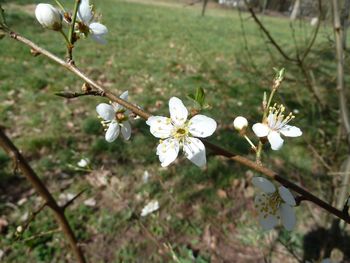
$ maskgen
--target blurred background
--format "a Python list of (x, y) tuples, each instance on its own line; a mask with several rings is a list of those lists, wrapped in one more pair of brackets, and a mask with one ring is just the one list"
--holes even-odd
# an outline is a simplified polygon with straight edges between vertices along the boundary
[[(81, 191), (86, 190), (66, 212), (89, 262), (283, 262), (315, 262), (330, 257), (337, 262), (349, 262), (349, 228), (311, 203), (303, 202), (297, 209), (297, 228), (290, 233), (280, 228), (264, 233), (258, 223), (253, 201), (255, 192), (249, 180), (257, 174), (240, 165), (207, 153), (207, 169), (201, 170), (182, 157), (166, 169), (161, 167), (155, 153), (157, 141), (149, 132), (149, 127), (141, 120), (132, 121), (132, 138), (127, 142), (120, 138), (112, 143), (105, 142), (103, 128), (95, 110), (96, 104), (107, 101), (98, 97), (83, 97), (69, 100), (54, 95), (57, 91), (81, 91), (82, 81), (42, 56), (33, 57), (27, 47), (8, 38), (0, 41), (0, 123), (59, 202), (63, 204)], [(288, 140), (280, 151), (273, 152), (267, 144), (263, 157), (263, 163), (288, 179), (301, 185), (341, 209), (347, 197), (350, 169), (346, 133), (341, 126), (337, 75), (336, 43), (334, 38), (331, 1), (321, 0), (254, 0), (245, 5), (244, 1), (236, 0), (203, 1), (175, 0), (106, 0), (93, 2), (100, 20), (109, 30), (107, 45), (98, 45), (90, 39), (76, 43), (74, 53), (76, 65), (99, 83), (117, 94), (129, 90), (129, 100), (153, 114), (168, 114), (168, 101), (171, 96), (180, 97), (189, 108), (195, 106), (188, 96), (200, 87), (204, 89), (210, 107), (202, 112), (216, 119), (219, 124), (217, 132), (209, 140), (234, 152), (254, 159), (248, 144), (233, 130), (232, 121), (238, 115), (246, 116), (251, 125), (261, 120), (261, 104), (264, 92), (269, 92), (275, 72), (273, 68), (286, 68), (286, 76), (275, 102), (282, 103), (296, 116), (292, 124), (302, 128), (303, 136)], [(74, 258), (49, 209), (45, 208), (31, 221), (30, 216), (44, 203), (20, 173), (14, 169), (10, 158), (0, 149), (0, 262), (74, 262)], [(65, 42), (60, 34), (43, 29), (34, 17), (35, 6), (41, 1), (1, 0), (11, 28), (61, 57), (65, 57)], [(139, 219), (142, 208), (152, 200), (159, 200), (160, 210)], [(339, 1), (344, 32), (348, 26), (349, 1)], [(345, 58), (345, 87), (349, 82), (348, 37), (342, 42)], [(65, 7), (73, 10), (73, 1), (64, 0)], [(18, 232), (18, 227), (26, 225), (29, 219), (30, 223), (26, 231)], [(347, 87), (344, 97), (350, 95)]]

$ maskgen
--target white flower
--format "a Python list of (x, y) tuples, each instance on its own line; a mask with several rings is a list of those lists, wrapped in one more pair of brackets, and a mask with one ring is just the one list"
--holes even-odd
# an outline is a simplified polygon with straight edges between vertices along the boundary
[(282, 104), (278, 107), (275, 106), (270, 108), (269, 115), (263, 123), (258, 123), (254, 124), (252, 128), (257, 137), (267, 137), (271, 145), (272, 150), (279, 150), (282, 146), (284, 141), (279, 134), (289, 137), (297, 137), (302, 135), (301, 131), (298, 127), (287, 125), (294, 117), (291, 112), (288, 116), (284, 115), (285, 108)]
[(93, 39), (98, 42), (102, 44), (106, 44), (107, 42), (104, 38), (104, 37), (108, 32), (108, 31), (107, 27), (97, 22), (94, 22), (94, 16), (91, 9), (89, 2), (89, 0), (81, 0), (78, 11), (77, 15), (80, 22), (78, 22), (78, 31), (87, 36), (90, 34)]
[(262, 192), (257, 195), (254, 201), (259, 214), (259, 222), (265, 230), (269, 230), (273, 228), (278, 222), (280, 220), (282, 221), (282, 225), (289, 231), (293, 229), (296, 223), (296, 219), (294, 211), (292, 207), (296, 205), (295, 199), (289, 190), (285, 186), (280, 186), (277, 191), (274, 185), (268, 180), (262, 177), (254, 177), (252, 180), (253, 185), (257, 187)]
[(239, 131), (244, 129), (248, 126), (248, 122), (246, 118), (241, 116), (239, 116), (235, 118), (233, 124), (235, 129)]
[(188, 115), (188, 111), (180, 99), (172, 97), (169, 101), (170, 118), (159, 116), (151, 116), (146, 122), (150, 127), (150, 132), (156, 137), (161, 139), (157, 149), (157, 154), (161, 163), (162, 167), (166, 167), (177, 158), (181, 146), (187, 158), (196, 165), (200, 167), (204, 166), (206, 162), (205, 145), (198, 139), (193, 137), (193, 136), (202, 138), (207, 137), (212, 135), (216, 129), (217, 125), (214, 119), (201, 115), (196, 115), (188, 121), (187, 119)]
[(35, 13), (36, 18), (38, 21), (43, 27), (57, 31), (61, 30), (62, 26), (62, 16), (60, 12), (53, 6), (49, 4), (47, 4), (41, 3), (36, 6)]
[(153, 212), (158, 210), (159, 208), (159, 203), (156, 199), (156, 201), (152, 201), (150, 202), (142, 209), (141, 216), (144, 217)]
[[(111, 105), (104, 103), (99, 104), (96, 108), (96, 110), (99, 115), (103, 120), (101, 124), (107, 128), (105, 136), (106, 141), (112, 142), (119, 136), (120, 130), (125, 140), (129, 139), (131, 135), (131, 126), (128, 120), (130, 112), (120, 105), (116, 103), (112, 102)], [(121, 99), (126, 100), (128, 99), (128, 91), (125, 91), (120, 97)]]
[(89, 163), (89, 159), (85, 158), (81, 159), (77, 164), (79, 167), (83, 168), (87, 167)]

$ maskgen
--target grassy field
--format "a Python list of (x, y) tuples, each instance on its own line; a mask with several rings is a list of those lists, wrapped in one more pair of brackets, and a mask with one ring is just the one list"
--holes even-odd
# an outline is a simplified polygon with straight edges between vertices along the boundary
[[(110, 144), (104, 141), (104, 132), (94, 109), (104, 99), (91, 97), (68, 100), (55, 96), (55, 92), (66, 90), (79, 91), (83, 83), (74, 76), (50, 62), (43, 56), (33, 57), (25, 46), (5, 37), (0, 43), (0, 121), (57, 198), (63, 200), (67, 194), (75, 194), (84, 189), (88, 189), (68, 211), (68, 216), (90, 262), (263, 262), (264, 258), (277, 262), (295, 262), (292, 252), (301, 257), (306, 254), (315, 259), (319, 250), (309, 250), (308, 239), (315, 223), (313, 218), (325, 216), (317, 209), (304, 205), (298, 208), (299, 224), (295, 232), (288, 233), (281, 229), (269, 234), (263, 232), (258, 225), (253, 205), (253, 190), (249, 180), (254, 174), (239, 165), (208, 154), (208, 168), (199, 170), (182, 157), (167, 169), (161, 168), (155, 152), (157, 141), (142, 120), (134, 120), (132, 139), (127, 142), (120, 139)], [(242, 22), (237, 11), (211, 8), (205, 17), (200, 17), (200, 6), (185, 6), (174, 1), (125, 1), (104, 0), (102, 5), (96, 1), (97, 11), (103, 13), (101, 22), (109, 27), (108, 45), (100, 46), (88, 39), (77, 44), (74, 52), (76, 64), (91, 77), (118, 94), (128, 89), (131, 102), (138, 104), (151, 113), (168, 114), (167, 102), (172, 95), (182, 98), (189, 107), (193, 104), (186, 96), (198, 87), (204, 88), (210, 108), (203, 112), (220, 122), (218, 130), (211, 140), (237, 153), (249, 155), (249, 146), (233, 131), (232, 122), (235, 116), (244, 114), (252, 123), (261, 119), (259, 110), (263, 92), (268, 90), (274, 74), (272, 67), (287, 67), (287, 79), (278, 98), (291, 109), (299, 112), (294, 124), (305, 131), (305, 137), (287, 141), (285, 147), (279, 152), (268, 151), (264, 158), (266, 164), (290, 178), (328, 198), (331, 190), (319, 186), (319, 182), (328, 183), (332, 178), (314, 175), (321, 171), (319, 160), (311, 154), (309, 145), (317, 142), (316, 148), (322, 152), (331, 148), (322, 148), (328, 135), (335, 133), (318, 111), (295, 66), (288, 67), (278, 57), (274, 49), (270, 47), (248, 15), (243, 13)], [(63, 236), (53, 231), (57, 228), (48, 209), (42, 211), (21, 236), (16, 236), (16, 230), (42, 202), (21, 175), (13, 172), (10, 161), (0, 149), (0, 216), (10, 224), (1, 230), (0, 249), (6, 254), (1, 258), (6, 262), (74, 262)], [(61, 56), (65, 56), (64, 41), (59, 34), (43, 30), (33, 16), (36, 1), (16, 1), (6, 1), (4, 6), (11, 28)], [(308, 67), (313, 68), (320, 85), (320, 92), (334, 105), (335, 62), (332, 49), (327, 47), (333, 31), (324, 25), (308, 61)], [(262, 19), (289, 54), (295, 49), (288, 19), (266, 17)], [(306, 21), (295, 26), (295, 34), (299, 45), (304, 47), (313, 29)], [(138, 221), (133, 214), (140, 214), (142, 207), (154, 198), (160, 201), (160, 211)], [(83, 158), (91, 159), (91, 171), (78, 169), (77, 162)], [(246, 50), (242, 36), (243, 26), (251, 53)], [(336, 111), (329, 111), (328, 119), (337, 119)], [(92, 198), (97, 204), (91, 205), (84, 201)]]

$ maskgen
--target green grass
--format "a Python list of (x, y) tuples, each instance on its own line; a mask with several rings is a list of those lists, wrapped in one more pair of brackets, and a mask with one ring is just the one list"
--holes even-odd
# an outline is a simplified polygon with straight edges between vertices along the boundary
[[(140, 221), (160, 242), (169, 244), (181, 262), (192, 262), (195, 253), (197, 262), (211, 262), (215, 254), (203, 240), (208, 231), (219, 240), (217, 252), (226, 258), (233, 254), (226, 251), (237, 251), (244, 254), (252, 253), (236, 244), (248, 245), (259, 252), (259, 245), (265, 237), (258, 228), (252, 207), (252, 197), (243, 198), (249, 183), (245, 178), (246, 169), (236, 164), (208, 155), (208, 169), (200, 170), (183, 158), (167, 169), (161, 169), (155, 151), (157, 140), (149, 134), (148, 128), (142, 120), (133, 122), (133, 134), (129, 143), (119, 139), (111, 144), (105, 142), (103, 129), (97, 118), (95, 107), (103, 98), (85, 97), (68, 101), (53, 94), (65, 90), (79, 91), (83, 83), (64, 69), (58, 67), (43, 56), (32, 57), (27, 47), (5, 37), (0, 43), (0, 120), (38, 173), (57, 196), (62, 192), (77, 192), (83, 188), (90, 189), (70, 208), (68, 216), (91, 262), (132, 262), (141, 257), (147, 262), (161, 262), (172, 259), (172, 252), (159, 250), (132, 214), (138, 214), (148, 200), (159, 199), (161, 206), (160, 211)], [(152, 5), (106, 0), (101, 4), (97, 3), (97, 11), (103, 13), (102, 22), (109, 28), (108, 45), (101, 46), (88, 39), (77, 43), (74, 52), (76, 64), (91, 77), (118, 94), (129, 89), (130, 100), (152, 113), (168, 114), (167, 102), (172, 95), (182, 98), (189, 107), (193, 104), (185, 97), (199, 87), (204, 87), (210, 107), (203, 113), (215, 118), (221, 125), (212, 140), (237, 153), (249, 155), (249, 146), (233, 130), (231, 124), (235, 116), (244, 114), (252, 123), (261, 119), (259, 109), (264, 90), (268, 92), (274, 73), (272, 67), (286, 66), (288, 80), (283, 85), (278, 97), (292, 110), (297, 108), (300, 112), (294, 123), (305, 131), (306, 136), (323, 153), (327, 151), (325, 137), (334, 135), (334, 130), (326, 122), (338, 115), (332, 110), (325, 118), (314, 105), (297, 68), (280, 59), (274, 48), (266, 49), (265, 40), (247, 14), (243, 14), (243, 25), (256, 68), (252, 66), (241, 35), (241, 23), (237, 11), (218, 9), (208, 10), (206, 17), (200, 17), (200, 8), (183, 6), (169, 1), (167, 6)], [(19, 185), (11, 185), (14, 179), (19, 180), (19, 175), (13, 176), (9, 159), (0, 150), (0, 180), (1, 200), (15, 203), (25, 195), (29, 200), (16, 213), (0, 206), (10, 225), (0, 243), (0, 248), (5, 249), (5, 262), (65, 262), (65, 256), (72, 261), (72, 256), (61, 234), (51, 234), (31, 244), (14, 240), (13, 235), (23, 213), (31, 210), (36, 202), (35, 194), (19, 190), (14, 197), (11, 188), (28, 189), (28, 185), (21, 179)], [(59, 34), (42, 29), (33, 16), (33, 7), (20, 0), (4, 2), (10, 27), (61, 57), (65, 56), (64, 42)], [(302, 173), (302, 179), (310, 188), (318, 190), (311, 175), (315, 168), (315, 161), (307, 150), (307, 145), (302, 138), (287, 140), (283, 150), (277, 153), (269, 151), (265, 158), (267, 165), (284, 172), (293, 171), (287, 176), (295, 180)], [(325, 25), (306, 64), (313, 69), (321, 90), (332, 107), (336, 105), (335, 94), (329, 92), (335, 86), (335, 65), (327, 37), (332, 31)], [(295, 52), (288, 19), (265, 17), (264, 21), (273, 35), (288, 53)], [(89, 182), (90, 173), (76, 169), (76, 163), (83, 157), (89, 158), (95, 175), (107, 170), (109, 185), (101, 188)], [(26, 237), (45, 231), (55, 226), (50, 213), (44, 212), (32, 223)], [(296, 36), (300, 45), (306, 42), (313, 29), (305, 21), (302, 28), (296, 27)], [(92, 196), (98, 201), (95, 208), (86, 207), (82, 201)], [(152, 176), (149, 182), (143, 184), (142, 175), (146, 169)], [(293, 236), (299, 242), (302, 234)], [(306, 229), (300, 229), (298, 233), (304, 233)], [(289, 234), (282, 235), (287, 240)], [(226, 192), (226, 197), (219, 194)]]

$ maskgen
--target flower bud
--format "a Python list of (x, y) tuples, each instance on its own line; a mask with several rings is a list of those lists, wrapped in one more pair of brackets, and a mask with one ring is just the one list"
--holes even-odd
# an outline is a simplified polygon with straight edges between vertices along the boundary
[(45, 28), (51, 29), (57, 31), (61, 30), (62, 26), (62, 16), (60, 12), (53, 6), (49, 4), (44, 4), (40, 3), (42, 4), (38, 4), (35, 11), (35, 15), (39, 23)]
[(235, 129), (239, 131), (243, 130), (244, 129), (248, 126), (248, 122), (247, 119), (241, 116), (237, 116), (239, 117), (236, 117), (233, 123)]

